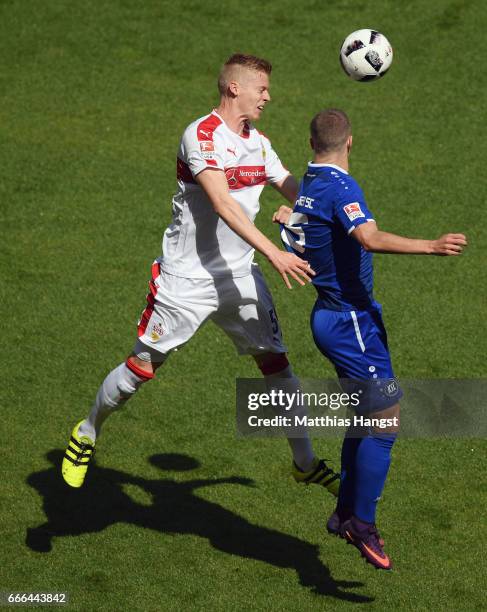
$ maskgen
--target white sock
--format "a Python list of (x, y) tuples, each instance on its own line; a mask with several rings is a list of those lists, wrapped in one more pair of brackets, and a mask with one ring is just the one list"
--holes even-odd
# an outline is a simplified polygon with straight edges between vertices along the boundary
[[(301, 437), (287, 437), (288, 442), (292, 452), (294, 461), (299, 468), (304, 471), (308, 471), (311, 467), (315, 457), (310, 439), (306, 428), (304, 426), (298, 430)], [(264, 376), (268, 389), (281, 389), (285, 392), (290, 393), (295, 393), (300, 390), (300, 385), (299, 380), (294, 374), (289, 364), (285, 369), (274, 374)], [(297, 411), (292, 409), (286, 412), (286, 415), (292, 417)], [(305, 413), (305, 409), (300, 406), (299, 411), (300, 414)], [(293, 426), (293, 433), (296, 435), (297, 428)]]
[(127, 367), (125, 363), (123, 363), (108, 374), (99, 389), (93, 406), (87, 419), (82, 422), (78, 430), (80, 436), (87, 436), (95, 441), (100, 432), (101, 427), (106, 418), (113, 412), (121, 408), (131, 396), (135, 394), (138, 389), (145, 380), (139, 377)]

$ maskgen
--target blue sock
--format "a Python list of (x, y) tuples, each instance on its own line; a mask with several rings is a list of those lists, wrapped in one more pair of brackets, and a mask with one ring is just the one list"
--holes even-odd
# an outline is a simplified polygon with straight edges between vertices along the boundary
[(398, 434), (385, 434), (374, 436), (368, 436), (360, 440), (360, 444), (356, 453), (354, 493), (354, 501), (353, 508), (355, 517), (364, 522), (375, 524), (376, 506), (384, 487), (391, 460), (391, 449)]
[(337, 506), (337, 512), (342, 520), (347, 519), (352, 512), (354, 507), (355, 473), (356, 454), (362, 438), (345, 437), (343, 441), (341, 453), (341, 474), (339, 494)]

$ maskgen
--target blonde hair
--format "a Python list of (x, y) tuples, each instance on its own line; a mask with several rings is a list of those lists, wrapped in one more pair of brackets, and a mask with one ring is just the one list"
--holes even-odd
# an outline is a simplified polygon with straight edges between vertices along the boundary
[(238, 54), (234, 54), (223, 65), (218, 78), (218, 90), (222, 96), (226, 93), (230, 81), (235, 78), (235, 74), (238, 74), (241, 69), (251, 70), (259, 72), (263, 72), (270, 75), (272, 70), (272, 66), (271, 63), (264, 59), (252, 55)]

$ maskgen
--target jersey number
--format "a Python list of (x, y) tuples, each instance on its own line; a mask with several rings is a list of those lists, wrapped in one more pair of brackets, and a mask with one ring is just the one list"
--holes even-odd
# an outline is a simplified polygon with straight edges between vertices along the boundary
[(303, 254), (305, 250), (305, 233), (303, 228), (297, 225), (303, 225), (308, 223), (308, 215), (301, 213), (292, 213), (289, 218), (288, 223), (281, 228), (281, 239), (285, 245), (289, 246), (291, 249)]

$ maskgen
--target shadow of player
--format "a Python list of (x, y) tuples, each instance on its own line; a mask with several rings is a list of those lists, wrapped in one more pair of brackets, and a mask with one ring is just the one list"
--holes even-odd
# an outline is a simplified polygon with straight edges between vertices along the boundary
[[(341, 590), (363, 586), (360, 582), (335, 581), (319, 558), (319, 547), (284, 533), (253, 524), (237, 514), (194, 494), (198, 488), (226, 484), (253, 485), (251, 480), (235, 476), (215, 479), (198, 479), (179, 482), (171, 479), (149, 480), (111, 469), (99, 467), (94, 461), (90, 468), (89, 481), (80, 489), (72, 489), (65, 484), (59, 471), (63, 453), (53, 449), (46, 456), (54, 465), (48, 469), (31, 474), (26, 482), (41, 494), (47, 521), (38, 527), (27, 529), (26, 545), (34, 551), (46, 553), (52, 550), (52, 538), (98, 532), (115, 523), (125, 523), (170, 534), (192, 534), (208, 540), (213, 547), (228, 554), (258, 560), (277, 567), (295, 569), (301, 585), (312, 588), (314, 592), (357, 603), (372, 602), (372, 598)], [(194, 458), (176, 454), (160, 454), (149, 457), (150, 463), (162, 469), (185, 471), (197, 468), (200, 464)], [(134, 501), (123, 489), (123, 485), (136, 485), (152, 497), (152, 504), (146, 505)]]

